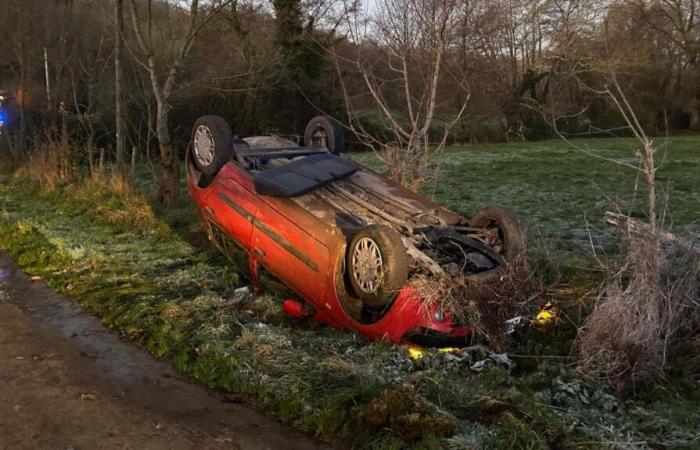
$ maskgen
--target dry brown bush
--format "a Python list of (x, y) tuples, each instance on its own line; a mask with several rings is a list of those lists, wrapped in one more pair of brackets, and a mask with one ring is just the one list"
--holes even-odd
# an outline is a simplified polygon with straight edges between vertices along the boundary
[(145, 231), (152, 229), (158, 224), (152, 208), (145, 195), (136, 188), (129, 176), (121, 171), (116, 170), (105, 173), (96, 172), (81, 183), (77, 183), (70, 187), (70, 193), (76, 200), (93, 205), (89, 214), (102, 222), (114, 224), (126, 225), (136, 230)]
[(41, 144), (27, 157), (25, 162), (20, 166), (15, 173), (19, 178), (32, 180), (36, 182), (46, 189), (50, 191), (59, 186), (67, 184), (76, 179), (76, 172), (75, 163), (71, 147), (63, 145), (61, 143), (51, 139), (47, 139), (47, 141)]
[(658, 234), (629, 233), (626, 240), (627, 254), (623, 267), (606, 282), (600, 294), (594, 310), (587, 319), (579, 335), (580, 368), (585, 374), (622, 390), (663, 377), (672, 364), (671, 356), (678, 353), (678, 343), (697, 332), (700, 319), (700, 254), (684, 246), (659, 240)]
[(77, 202), (88, 206), (87, 214), (101, 222), (122, 225), (141, 231), (153, 229), (157, 224), (154, 213), (145, 195), (137, 189), (126, 172), (113, 165), (105, 168), (104, 155), (101, 151), (99, 165), (90, 160), (89, 176), (82, 174), (76, 162), (77, 150), (65, 139), (57, 139), (54, 133), (48, 131), (44, 137), (44, 141), (27, 157), (25, 162), (13, 173), (18, 180), (27, 180), (38, 186), (47, 194), (59, 188)]
[(425, 299), (425, 305), (437, 304), (458, 321), (478, 331), (479, 334), (488, 339), (490, 346), (497, 350), (501, 349), (505, 343), (506, 321), (516, 315), (524, 308), (531, 306), (530, 298), (541, 289), (524, 259), (519, 263), (504, 266), (496, 279), (488, 281), (480, 281), (464, 277), (455, 277), (440, 279), (423, 275), (414, 276), (409, 282), (421, 298)]

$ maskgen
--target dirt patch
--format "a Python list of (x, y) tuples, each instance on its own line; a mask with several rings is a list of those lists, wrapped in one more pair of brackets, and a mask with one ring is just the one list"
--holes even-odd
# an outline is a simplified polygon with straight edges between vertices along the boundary
[(7, 255), (0, 253), (0, 399), (0, 448), (245, 448), (320, 448), (319, 444), (302, 434), (293, 431), (269, 418), (250, 406), (219, 398), (180, 376), (166, 362), (154, 360), (146, 351), (121, 341), (116, 335), (39, 281), (33, 282), (17, 268)]

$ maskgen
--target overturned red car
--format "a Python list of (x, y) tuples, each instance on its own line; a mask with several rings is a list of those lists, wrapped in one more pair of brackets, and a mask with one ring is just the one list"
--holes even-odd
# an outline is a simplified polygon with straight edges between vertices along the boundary
[(261, 273), (272, 275), (299, 297), (284, 301), (284, 310), (298, 317), (307, 317), (338, 328), (354, 330), (369, 338), (429, 346), (455, 346), (467, 343), (472, 332), (470, 327), (416, 286), (415, 280), (434, 280), (436, 284), (455, 277), (475, 283), (497, 283), (506, 266), (525, 252), (525, 236), (516, 218), (500, 208), (484, 208), (468, 219), (404, 188), (366, 167), (341, 156), (344, 143), (342, 127), (330, 117), (320, 116), (311, 120), (305, 130), (302, 146), (296, 139), (274, 136), (255, 136), (241, 139), (233, 135), (225, 120), (217, 116), (203, 116), (195, 122), (186, 161), (187, 184), (207, 229), (211, 241), (251, 280), (256, 291), (261, 290)]

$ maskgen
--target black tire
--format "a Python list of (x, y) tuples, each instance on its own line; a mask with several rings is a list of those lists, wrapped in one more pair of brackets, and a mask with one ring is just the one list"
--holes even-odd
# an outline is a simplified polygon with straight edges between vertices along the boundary
[(511, 212), (501, 208), (495, 207), (487, 207), (477, 211), (470, 220), (470, 226), (480, 228), (497, 228), (501, 244), (498, 253), (509, 263), (514, 263), (525, 256), (526, 248), (526, 234), (517, 217)]
[(192, 134), (192, 158), (195, 165), (199, 171), (206, 175), (213, 175), (217, 173), (224, 164), (231, 160), (234, 155), (233, 140), (231, 130), (227, 123), (222, 117), (213, 115), (199, 117), (194, 124)]
[[(358, 231), (352, 239), (348, 247), (346, 258), (348, 271), (348, 277), (354, 294), (368, 306), (376, 308), (388, 305), (407, 281), (409, 266), (409, 260), (400, 235), (390, 227), (382, 225), (370, 225)], [(366, 245), (370, 245), (371, 250), (377, 249), (381, 260), (379, 265), (373, 272), (372, 268), (367, 266), (360, 257)], [(363, 275), (370, 275), (362, 279)], [(366, 281), (373, 278), (373, 282)]]
[(312, 148), (327, 148), (330, 153), (338, 155), (345, 150), (345, 143), (343, 129), (340, 123), (331, 117), (327, 116), (316, 116), (310, 120), (306, 127), (304, 134), (304, 146)]

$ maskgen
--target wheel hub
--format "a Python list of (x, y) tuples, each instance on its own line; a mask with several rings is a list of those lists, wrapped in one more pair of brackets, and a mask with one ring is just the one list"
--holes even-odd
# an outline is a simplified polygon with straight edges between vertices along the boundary
[(312, 137), (313, 147), (328, 147), (327, 140), (327, 134), (323, 127), (319, 127), (314, 130)]
[(354, 249), (352, 257), (353, 265), (353, 276), (360, 289), (365, 293), (371, 294), (377, 290), (383, 270), (383, 260), (377, 243), (371, 239), (366, 237), (359, 240)]
[(203, 125), (200, 125), (195, 132), (193, 143), (195, 155), (198, 161), (203, 165), (210, 165), (214, 159), (214, 140), (209, 128)]

